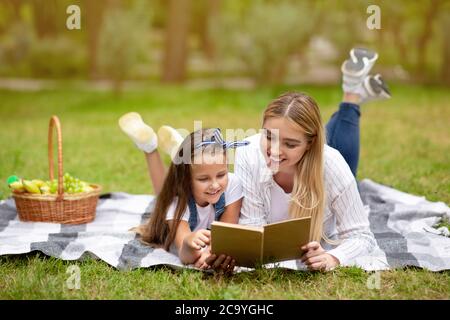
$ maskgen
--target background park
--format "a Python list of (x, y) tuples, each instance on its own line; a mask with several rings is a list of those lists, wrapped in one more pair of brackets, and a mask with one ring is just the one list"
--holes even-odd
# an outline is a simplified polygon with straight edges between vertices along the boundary
[[(405, 192), (450, 204), (450, 0), (413, 1), (373, 1), (171, 0), (1, 0), (0, 5), (0, 177), (3, 181), (12, 174), (32, 179), (48, 177), (47, 142), (48, 119), (54, 114), (59, 116), (62, 124), (65, 171), (83, 180), (101, 184), (104, 192), (120, 191), (136, 194), (152, 194), (143, 156), (120, 130), (116, 120), (126, 112), (137, 110), (154, 129), (164, 124), (193, 131), (194, 120), (201, 120), (204, 127), (259, 129), (262, 111), (273, 98), (286, 91), (303, 91), (316, 98), (325, 123), (337, 107), (342, 95), (340, 66), (353, 46), (364, 46), (377, 51), (380, 56), (373, 71), (382, 73), (392, 92), (391, 100), (370, 103), (362, 107), (361, 130), (361, 155), (358, 179), (368, 178)], [(366, 282), (372, 274), (357, 268), (339, 268), (326, 274), (262, 269), (229, 277), (211, 276), (197, 271), (153, 268), (121, 272), (98, 260), (62, 261), (37, 253), (23, 255), (0, 256), (0, 299), (356, 299), (449, 299), (450, 271), (432, 272), (414, 267), (381, 272), (380, 289), (369, 289)], [(77, 264), (82, 272), (81, 289), (72, 291), (64, 287), (67, 267)], [(81, 29), (68, 29), (66, 8), (78, 4), (81, 14)], [(380, 7), (381, 29), (368, 29), (368, 8), (372, 3)], [(0, 185), (0, 200), (11, 196), (6, 182)]]

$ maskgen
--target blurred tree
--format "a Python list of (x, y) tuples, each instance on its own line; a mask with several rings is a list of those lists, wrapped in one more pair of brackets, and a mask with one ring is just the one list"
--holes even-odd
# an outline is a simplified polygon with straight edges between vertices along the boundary
[(211, 60), (215, 57), (217, 48), (215, 42), (213, 29), (217, 27), (216, 22), (220, 13), (221, 5), (221, 0), (203, 0), (199, 1), (194, 1), (193, 16), (196, 19), (193, 19), (191, 26), (194, 33), (198, 34), (200, 42), (200, 49), (204, 52), (206, 57)]
[(58, 13), (61, 17), (65, 12), (65, 7), (62, 11), (57, 0), (31, 0), (33, 11), (33, 20), (36, 33), (39, 38), (43, 38), (49, 36), (53, 36), (57, 34), (58, 28)]
[[(438, 48), (440, 33), (445, 33), (444, 28), (437, 28), (440, 15), (445, 11), (445, 3), (450, 4), (448, 0), (411, 1), (407, 0), (388, 1), (384, 0), (373, 1), (361, 0), (336, 2), (327, 0), (322, 0), (318, 2), (326, 5), (326, 17), (322, 35), (331, 40), (340, 53), (338, 60), (340, 61), (346, 57), (350, 48), (356, 46), (367, 46), (378, 51), (382, 59), (377, 64), (393, 65), (400, 66), (408, 72), (411, 80), (422, 81), (432, 81), (434, 76), (431, 69), (438, 68), (440, 58), (437, 54), (430, 55), (430, 52), (436, 52)], [(367, 16), (366, 9), (370, 4), (378, 4), (381, 8), (381, 30), (367, 30), (366, 25)]]
[(27, 58), (32, 76), (42, 78), (70, 78), (85, 77), (86, 73), (86, 51), (83, 44), (63, 34), (60, 34), (53, 37), (47, 37), (40, 39), (33, 38), (29, 54)]
[(0, 37), (0, 63), (1, 69), (14, 69), (27, 58), (33, 43), (33, 31), (31, 27), (22, 21), (12, 21), (6, 30), (5, 34)]
[(216, 28), (216, 22), (220, 13), (221, 4), (221, 0), (207, 0), (207, 7), (205, 21), (205, 26), (203, 35), (202, 40), (202, 47), (208, 58), (214, 59), (216, 55), (216, 49), (217, 51), (215, 40), (213, 36), (213, 29)]
[(99, 37), (105, 9), (108, 4), (108, 0), (85, 0), (86, 14), (86, 24), (87, 34), (88, 54), (89, 76), (91, 79), (95, 79), (99, 76), (98, 63), (98, 55)]
[[(382, 17), (382, 32), (377, 32), (381, 35), (385, 35), (380, 40), (380, 48), (384, 48), (393, 47), (397, 54), (397, 61), (406, 69), (410, 69), (413, 64), (411, 51), (409, 47), (407, 33), (405, 32), (405, 28), (408, 21), (408, 17), (411, 10), (407, 3), (403, 1), (401, 4), (390, 1), (383, 4), (382, 9), (383, 14)], [(396, 46), (391, 46), (393, 42)]]
[(166, 32), (164, 54), (163, 62), (162, 81), (167, 82), (181, 82), (185, 80), (186, 74), (188, 54), (188, 39), (190, 23), (191, 7), (191, 0), (171, 0), (167, 3), (168, 9), (168, 19), (166, 23)]
[(13, 19), (16, 21), (21, 20), (21, 16), (20, 12), (23, 1), (24, 0), (5, 0), (6, 5), (9, 5), (12, 9), (13, 15)]
[(99, 56), (98, 61), (103, 74), (107, 76), (112, 82), (114, 92), (118, 94), (122, 91), (123, 82), (130, 74), (132, 70), (138, 63), (141, 59), (143, 55), (148, 56), (148, 41), (147, 37), (149, 29), (151, 17), (149, 7), (148, 9), (149, 2), (145, 0), (137, 0), (132, 2), (129, 8), (124, 8), (124, 3), (113, 0), (105, 13), (104, 20), (101, 29), (99, 46), (98, 51)]
[[(338, 1), (322, 0), (317, 2), (317, 8), (322, 14), (320, 29), (316, 29), (324, 37), (332, 41), (338, 52), (337, 61), (342, 61), (348, 57), (349, 49), (355, 46), (361, 46), (368, 45), (368, 35), (379, 33), (377, 30), (371, 32), (366, 26), (366, 20), (368, 17), (367, 10), (368, 4), (366, 0), (343, 1)], [(382, 27), (384, 22), (382, 12)]]
[(251, 5), (247, 7), (238, 6), (232, 7), (233, 11), (224, 12), (221, 18), (220, 29), (218, 29), (215, 37), (220, 45), (221, 55), (230, 54), (239, 58), (246, 68), (248, 73), (258, 83), (281, 83), (284, 79), (290, 58), (293, 54), (300, 55), (307, 50), (311, 38), (317, 31), (318, 26), (321, 22), (319, 18), (319, 13), (315, 8), (315, 1), (287, 1), (279, 2), (258, 0), (244, 3)]
[(427, 78), (426, 73), (426, 54), (428, 45), (433, 36), (433, 23), (436, 19), (437, 16), (440, 11), (440, 8), (443, 2), (440, 0), (433, 0), (425, 2), (426, 7), (424, 8), (423, 25), (421, 32), (417, 40), (418, 55), (417, 56), (417, 76), (422, 82)]
[(450, 11), (446, 11), (442, 18), (442, 25), (441, 30), (443, 30), (443, 37), (442, 41), (443, 49), (442, 48), (443, 55), (441, 73), (441, 79), (445, 84), (450, 85), (450, 31), (449, 33), (450, 27)]
[(168, 12), (167, 14), (167, 0), (151, 0), (152, 4), (152, 9), (154, 13), (153, 16), (152, 23), (152, 27), (154, 27), (158, 29), (164, 29), (164, 28), (166, 24)]
[(10, 29), (11, 25), (21, 20), (22, 18), (20, 12), (21, 7), (22, 3), (20, 0), (4, 0), (2, 3), (0, 0), (0, 34), (3, 34), (6, 30)]

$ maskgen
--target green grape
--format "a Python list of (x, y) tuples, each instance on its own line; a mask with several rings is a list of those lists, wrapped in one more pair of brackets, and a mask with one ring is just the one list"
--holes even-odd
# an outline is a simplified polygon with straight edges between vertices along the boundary
[(57, 186), (52, 185), (51, 187), (50, 185), (50, 193), (55, 194), (57, 191)]
[[(71, 175), (70, 173), (66, 172), (63, 176), (63, 188), (64, 192), (71, 193), (79, 193), (86, 192), (92, 190), (89, 184), (90, 183), (85, 182), (78, 178)], [(49, 183), (51, 190), (57, 190), (57, 180), (53, 178), (53, 181), (49, 182)]]

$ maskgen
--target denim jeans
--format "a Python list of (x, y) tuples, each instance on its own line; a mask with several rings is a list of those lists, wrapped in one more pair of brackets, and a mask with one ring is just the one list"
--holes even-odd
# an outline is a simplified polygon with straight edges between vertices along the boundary
[(360, 127), (359, 123), (360, 115), (360, 110), (357, 104), (342, 102), (339, 107), (338, 111), (334, 113), (329, 121), (326, 125), (326, 130), (327, 144), (332, 147), (338, 150), (346, 161), (356, 179), (359, 158), (360, 140)]

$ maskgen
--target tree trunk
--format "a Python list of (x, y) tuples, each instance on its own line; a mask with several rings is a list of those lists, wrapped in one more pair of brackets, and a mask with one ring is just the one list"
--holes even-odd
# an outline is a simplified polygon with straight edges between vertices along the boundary
[(422, 81), (426, 79), (426, 51), (429, 41), (432, 37), (432, 28), (433, 22), (439, 12), (439, 7), (441, 3), (440, 0), (432, 0), (425, 15), (424, 28), (422, 33), (417, 42), (418, 52), (416, 69), (418, 78)]
[(204, 27), (201, 33), (201, 42), (202, 48), (208, 58), (212, 60), (216, 57), (216, 44), (214, 40), (214, 35), (213, 31), (220, 11), (221, 0), (206, 0), (207, 2), (206, 9), (206, 13), (204, 17)]
[(14, 16), (15, 21), (17, 21), (21, 20), (20, 9), (21, 9), (22, 1), (20, 0), (7, 0), (7, 4), (8, 2), (10, 6), (11, 6), (13, 10)]
[(393, 37), (396, 44), (398, 54), (400, 62), (401, 61), (403, 61), (402, 65), (408, 69), (411, 65), (410, 57), (408, 49), (401, 31), (404, 26), (405, 26), (404, 21), (404, 20), (398, 17), (396, 17), (396, 21), (392, 26)]
[(184, 81), (186, 77), (186, 72), (188, 53), (188, 39), (190, 19), (190, 0), (170, 0), (168, 10), (169, 10), (168, 19), (166, 27), (165, 49), (164, 56), (162, 80), (165, 82), (171, 82), (175, 83)]
[(107, 5), (107, 1), (103, 0), (86, 0), (86, 21), (87, 37), (88, 53), (89, 75), (89, 79), (94, 79), (98, 78), (98, 59), (97, 54), (98, 50), (99, 38), (105, 7)]
[(442, 20), (443, 40), (443, 54), (441, 74), (442, 80), (444, 84), (450, 85), (450, 31), (449, 33), (450, 27), (450, 13), (448, 12), (447, 11)]
[(65, 17), (65, 10), (59, 10), (58, 0), (33, 0), (31, 1), (33, 12), (33, 20), (35, 29), (38, 37), (43, 38), (48, 36), (52, 36), (56, 35), (58, 28), (65, 28), (65, 24), (58, 26), (58, 20), (62, 20), (57, 18), (59, 14), (61, 17)]

